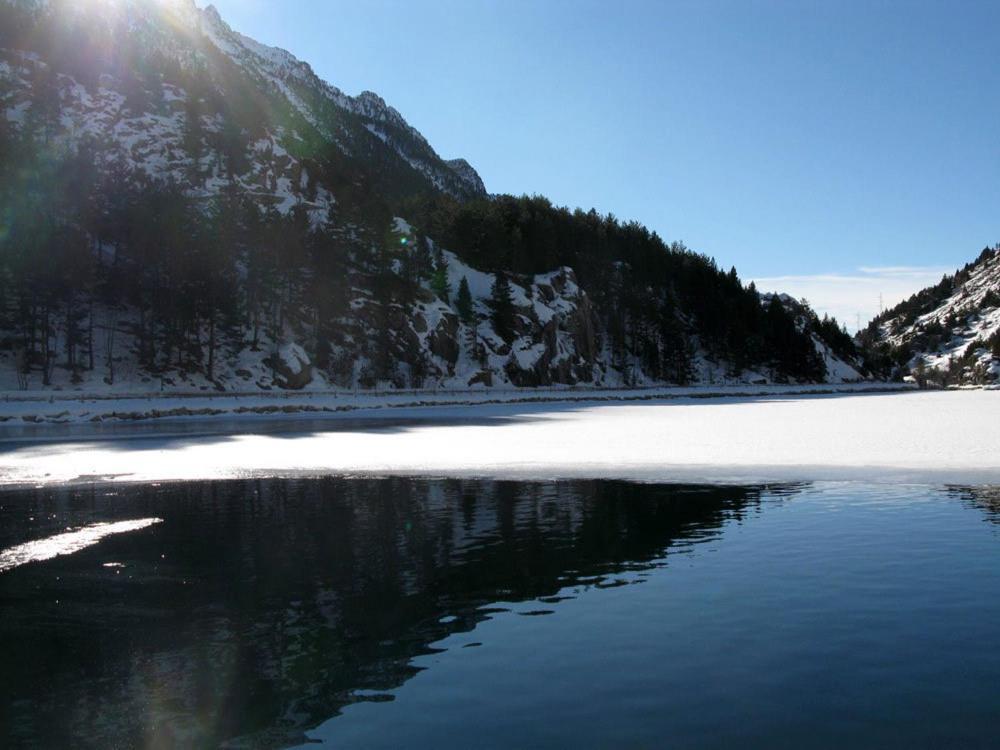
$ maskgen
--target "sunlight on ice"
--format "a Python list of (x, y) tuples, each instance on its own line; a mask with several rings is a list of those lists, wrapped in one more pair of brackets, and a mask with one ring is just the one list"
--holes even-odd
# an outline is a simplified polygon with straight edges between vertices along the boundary
[(1000, 423), (996, 419), (997, 393), (977, 391), (796, 398), (679, 400), (636, 404), (521, 404), (404, 410), (353, 426), (334, 419), (303, 424), (302, 432), (239, 434), (240, 429), (262, 430), (262, 424), (232, 426), (236, 434), (192, 436), (179, 440), (147, 434), (143, 439), (20, 446), (0, 459), (0, 482), (47, 484), (110, 476), (129, 482), (304, 474), (395, 474), (513, 478), (614, 478), (651, 481), (837, 480), (863, 478), (873, 481), (917, 480), (983, 482), (1000, 479), (995, 447), (1000, 443)]

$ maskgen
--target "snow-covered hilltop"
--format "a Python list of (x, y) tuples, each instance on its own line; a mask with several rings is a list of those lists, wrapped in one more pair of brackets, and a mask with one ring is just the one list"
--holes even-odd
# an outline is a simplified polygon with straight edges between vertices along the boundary
[(0, 390), (66, 389), (121, 392), (357, 388), (455, 388), (511, 386), (849, 382), (867, 376), (858, 352), (834, 322), (822, 321), (798, 303), (771, 300), (680, 243), (667, 244), (640, 224), (553, 206), (542, 197), (489, 196), (481, 178), (465, 159), (444, 160), (400, 114), (372, 91), (350, 96), (316, 76), (309, 64), (231, 30), (212, 6), (200, 10), (189, 0), (0, 0), (0, 209), (6, 223), (0, 237)]
[(781, 304), (793, 318), (796, 326), (806, 339), (801, 345), (807, 349), (811, 347), (822, 360), (825, 369), (827, 383), (847, 383), (864, 381), (867, 377), (867, 370), (863, 355), (844, 328), (838, 326), (835, 320), (825, 317), (821, 320), (805, 301), (797, 300), (785, 293), (760, 295), (767, 304), (773, 300)]
[(923, 290), (876, 318), (861, 335), (866, 346), (878, 351), (898, 372), (912, 373), (915, 378), (950, 384), (985, 384), (1000, 381), (1000, 245), (984, 249), (976, 260), (934, 286)]

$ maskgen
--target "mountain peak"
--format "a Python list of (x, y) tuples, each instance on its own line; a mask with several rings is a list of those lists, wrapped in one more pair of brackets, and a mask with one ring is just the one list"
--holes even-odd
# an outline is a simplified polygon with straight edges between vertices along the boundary
[(477, 193), (485, 194), (487, 191), (484, 183), (477, 171), (464, 158), (456, 158), (445, 162), (465, 183), (469, 185), (472, 190)]
[[(223, 24), (224, 22), (220, 14), (215, 5), (209, 4), (201, 11), (203, 16), (216, 23)], [(193, 5), (193, 0), (191, 0), (191, 1)]]
[(385, 108), (387, 105), (383, 98), (373, 91), (365, 90), (359, 94), (357, 98), (363, 101), (370, 102), (375, 105)]

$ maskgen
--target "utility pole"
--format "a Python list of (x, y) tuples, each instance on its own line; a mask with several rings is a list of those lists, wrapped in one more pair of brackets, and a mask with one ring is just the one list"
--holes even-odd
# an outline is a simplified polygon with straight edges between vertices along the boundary
[(880, 315), (882, 314), (884, 310), (883, 301), (883, 295), (880, 291), (879, 298), (879, 309)]

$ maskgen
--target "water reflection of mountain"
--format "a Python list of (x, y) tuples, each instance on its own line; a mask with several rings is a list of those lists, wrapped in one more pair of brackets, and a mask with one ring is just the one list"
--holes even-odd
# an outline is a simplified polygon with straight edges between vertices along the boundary
[(949, 492), (984, 513), (988, 521), (1000, 524), (1000, 486), (984, 485), (980, 486), (955, 486), (949, 487)]
[(613, 581), (615, 574), (668, 563), (670, 551), (717, 535), (722, 524), (756, 512), (764, 489), (639, 485), (601, 480), (547, 483), (334, 479), (314, 480), (254, 480), (127, 488), (6, 493), (5, 513), (41, 519), (58, 528), (92, 521), (148, 516), (163, 517), (158, 527), (109, 539), (74, 555), (22, 567), (0, 577), (0, 745), (99, 747), (209, 747), (238, 736), (237, 746), (275, 747), (300, 741), (303, 731), (334, 715), (361, 690), (381, 692), (396, 688), (415, 672), (412, 660), (451, 632), (470, 629), (488, 614), (483, 605), (552, 596), (567, 587)]

